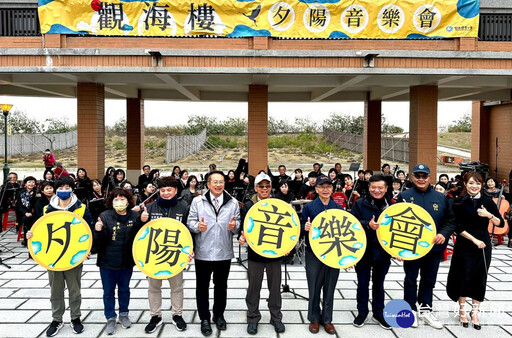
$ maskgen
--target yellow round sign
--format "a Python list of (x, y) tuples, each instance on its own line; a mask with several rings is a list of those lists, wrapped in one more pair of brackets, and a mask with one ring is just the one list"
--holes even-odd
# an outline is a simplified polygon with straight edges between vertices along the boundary
[(348, 212), (340, 209), (330, 209), (320, 213), (313, 219), (309, 233), (309, 239), (311, 248), (316, 257), (325, 264), (333, 268), (348, 268), (356, 264), (363, 256), (366, 249), (366, 234), (358, 219)]
[(256, 253), (264, 257), (271, 258), (276, 258), (281, 257), (292, 250), (298, 242), (300, 233), (300, 223), (298, 215), (291, 205), (281, 200), (270, 198), (259, 201), (254, 204), (249, 210), (245, 218), (244, 225), (244, 234), (249, 245)]
[(33, 233), (33, 237), (28, 241), (28, 247), (31, 255), (36, 262), (43, 267), (49, 270), (56, 271), (64, 271), (72, 269), (82, 263), (87, 257), (91, 249), (93, 240), (91, 229), (85, 220), (80, 216), (74, 213), (67, 211), (56, 211), (44, 215), (35, 222), (30, 231)]
[(433, 246), (432, 242), (436, 235), (436, 227), (434, 221), (428, 212), (420, 206), (410, 203), (397, 203), (386, 209), (380, 216), (378, 220), (379, 226), (377, 230), (377, 234), (379, 242), (386, 252), (392, 256), (402, 258), (405, 260), (414, 260), (423, 257), (431, 250)]
[(139, 269), (146, 275), (152, 278), (159, 279), (167, 279), (179, 274), (188, 264), (189, 260), (189, 256), (193, 251), (193, 244), (192, 237), (187, 227), (176, 219), (168, 218), (160, 218), (151, 221), (142, 227), (138, 232), (133, 243), (132, 250), (134, 260)]

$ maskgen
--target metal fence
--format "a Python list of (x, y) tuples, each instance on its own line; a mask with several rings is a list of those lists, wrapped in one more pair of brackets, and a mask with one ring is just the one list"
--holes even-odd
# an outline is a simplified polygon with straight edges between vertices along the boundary
[[(409, 163), (409, 139), (405, 136), (400, 138), (394, 137), (381, 137), (381, 158), (392, 161), (404, 163)], [(324, 129), (323, 134), (325, 139), (334, 144), (342, 148), (355, 152), (362, 153), (363, 151), (363, 137), (362, 135), (337, 132), (330, 129)]]
[(26, 8), (19, 9), (0, 9), (0, 36), (36, 36), (41, 35), (37, 8), (32, 9)]
[[(70, 148), (77, 145), (77, 130), (59, 134), (47, 134), (46, 137), (40, 134), (23, 134), (11, 135), (7, 137), (8, 148), (7, 149), (8, 155), (21, 155), (44, 152), (47, 148), (55, 150)], [(0, 156), (4, 156), (4, 137), (3, 134), (0, 138)], [(53, 149), (52, 147), (49, 139), (53, 140)]]
[(169, 136), (167, 139), (167, 144), (166, 163), (174, 162), (199, 151), (205, 144), (207, 140), (206, 129), (203, 129), (203, 131), (197, 135), (175, 136)]

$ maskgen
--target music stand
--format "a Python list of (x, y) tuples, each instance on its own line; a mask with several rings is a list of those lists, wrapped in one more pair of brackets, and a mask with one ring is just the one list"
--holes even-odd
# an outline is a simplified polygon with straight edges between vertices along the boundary
[(349, 171), (353, 171), (354, 173), (353, 180), (355, 181), (357, 174), (358, 171), (360, 167), (360, 163), (351, 163), (349, 169)]
[(309, 300), (308, 298), (295, 292), (291, 290), (288, 284), (287, 269), (287, 265), (289, 264), (285, 261), (286, 262), (283, 262), (285, 268), (284, 270), (285, 276), (284, 280), (284, 284), (282, 284), (282, 287), (281, 294), (286, 293), (290, 293), (297, 297), (301, 298), (305, 300)]
[(242, 247), (239, 243), (239, 255), (236, 260), (238, 264), (245, 268), (247, 271), (248, 269), (248, 267), (242, 263), (248, 260), (248, 258), (244, 259), (242, 259), (242, 251), (241, 249)]

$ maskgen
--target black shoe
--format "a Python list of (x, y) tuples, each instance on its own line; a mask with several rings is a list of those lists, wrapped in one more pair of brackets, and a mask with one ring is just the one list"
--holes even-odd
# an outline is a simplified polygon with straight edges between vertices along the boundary
[(359, 328), (364, 326), (366, 319), (366, 317), (364, 317), (358, 314), (358, 316), (354, 319), (353, 323), (353, 327), (354, 326)]
[(21, 244), (22, 246), (27, 247), (27, 242), (24, 238), (21, 242)]
[(387, 323), (383, 317), (377, 317), (373, 316), (372, 318), (374, 322), (375, 322), (379, 324), (381, 328), (388, 330), (392, 329), (391, 328), (391, 326)]
[(152, 316), (150, 321), (146, 327), (145, 328), (145, 332), (148, 333), (153, 333), (156, 329), (156, 328), (162, 324), (162, 317), (158, 316)]
[(223, 316), (218, 317), (220, 318), (213, 318), (213, 322), (215, 322), (218, 330), (226, 330), (227, 323), (226, 322)]
[(80, 318), (75, 318), (77, 319), (71, 320), (71, 325), (72, 329), (75, 334), (79, 334), (83, 332), (84, 331), (84, 327), (81, 322)]
[(258, 323), (248, 323), (247, 329), (247, 333), (253, 335), (257, 334), (258, 330)]
[(272, 320), (270, 320), (270, 323), (273, 327), (274, 325), (275, 332), (280, 333), (284, 333), (285, 331), (285, 327), (283, 323), (281, 322), (276, 322)]
[(62, 322), (52, 321), (52, 322), (49, 326), (46, 332), (46, 334), (48, 337), (52, 337), (56, 335), (63, 326), (63, 324)]
[(208, 336), (212, 334), (212, 329), (209, 321), (207, 320), (202, 320), (201, 323), (201, 332), (204, 336)]
[(507, 245), (509, 247), (507, 248), (512, 248), (512, 241), (509, 241)]
[(187, 325), (182, 316), (181, 316), (176, 315), (172, 317), (173, 323), (176, 327), (178, 331), (183, 331), (187, 329)]

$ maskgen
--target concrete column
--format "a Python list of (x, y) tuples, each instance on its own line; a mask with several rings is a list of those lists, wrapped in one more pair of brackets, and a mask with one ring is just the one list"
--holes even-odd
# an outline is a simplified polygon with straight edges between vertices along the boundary
[(372, 170), (376, 173), (379, 173), (381, 169), (381, 114), (382, 104), (381, 100), (375, 101), (365, 100), (364, 120), (363, 143), (363, 168)]
[(95, 83), (78, 83), (77, 88), (77, 124), (78, 146), (78, 167), (82, 167), (86, 169), (90, 178), (95, 178), (102, 179), (105, 171), (105, 126), (104, 103), (104, 85)]
[(127, 179), (136, 186), (138, 177), (141, 173), (141, 170), (145, 160), (144, 137), (144, 101), (140, 97), (140, 90), (138, 98), (130, 98), (126, 99), (127, 107)]
[(410, 134), (409, 145), (409, 172), (412, 172), (413, 167), (419, 163), (427, 164), (430, 168), (431, 172), (431, 183), (435, 183), (437, 179), (437, 115), (438, 93), (438, 86), (414, 86), (410, 87), (410, 126), (409, 130)]
[(489, 109), (483, 106), (483, 101), (474, 101), (472, 105), (472, 126), (471, 155), (471, 161), (480, 161), (484, 163), (489, 163)]
[(509, 174), (512, 168), (512, 136), (511, 132), (512, 128), (512, 102), (495, 106), (489, 108), (489, 121), (487, 133), (488, 137), (488, 162), (490, 167), (489, 175), (497, 178), (501, 182), (504, 178), (509, 179)]
[(249, 173), (255, 177), (260, 169), (266, 170), (268, 165), (268, 85), (249, 85), (248, 106), (248, 151)]

